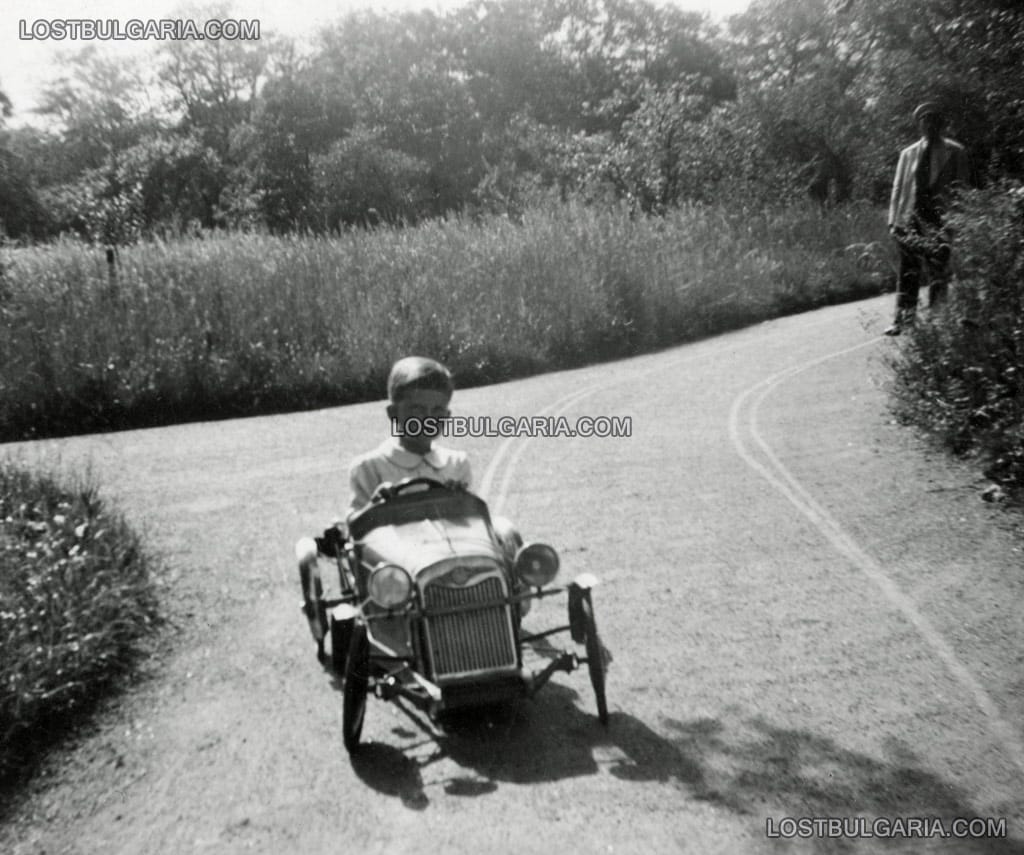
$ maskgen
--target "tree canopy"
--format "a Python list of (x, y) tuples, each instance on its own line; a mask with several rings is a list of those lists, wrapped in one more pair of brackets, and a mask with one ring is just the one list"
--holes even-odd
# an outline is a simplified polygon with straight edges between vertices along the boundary
[(980, 180), (1024, 174), (1023, 95), (1017, 80), (1024, 55), (1024, 8), (1015, 0), (752, 0), (748, 10), (716, 26), (708, 18), (649, 0), (471, 0), (450, 13), (365, 11), (345, 15), (301, 46), (286, 40), (169, 42), (146, 64), (115, 60), (92, 46), (69, 57), (41, 100), (52, 129), (1, 128), (13, 106), (0, 91), (0, 188), (2, 227), (11, 237), (39, 237), (73, 229), (95, 239), (124, 240), (163, 230), (227, 227), (312, 231), (416, 220), (458, 210), (518, 210), (540, 195), (627, 199), (644, 212), (722, 197), (769, 200), (809, 196), (825, 204), (883, 199), (898, 149), (916, 134), (909, 117), (915, 102), (939, 99), (951, 119), (951, 132), (966, 144)]

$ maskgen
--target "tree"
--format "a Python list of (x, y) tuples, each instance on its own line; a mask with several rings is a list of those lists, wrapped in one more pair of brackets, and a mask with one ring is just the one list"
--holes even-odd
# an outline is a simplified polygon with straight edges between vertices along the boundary
[(747, 11), (729, 20), (729, 52), (741, 81), (748, 115), (758, 124), (767, 157), (803, 169), (806, 194), (819, 201), (845, 202), (854, 194), (858, 151), (863, 149), (870, 97), (863, 84), (877, 51), (877, 37), (843, 15), (838, 0), (754, 0)]
[(875, 113), (893, 135), (914, 132), (909, 117), (914, 105), (927, 98), (940, 100), (951, 119), (956, 136), (966, 144), (973, 163), (984, 176), (1024, 175), (1024, 137), (1020, 130), (1024, 106), (1024, 95), (1019, 84), (1020, 69), (1024, 61), (1024, 7), (1015, 0), (846, 0), (843, 12), (875, 37), (884, 50), (884, 60), (873, 68), (873, 87), (878, 97)]
[(7, 235), (12, 237), (37, 236), (44, 230), (45, 218), (33, 184), (28, 166), (12, 147), (10, 135), (4, 128), (5, 120), (11, 116), (12, 106), (6, 94), (0, 89), (0, 237)]
[(75, 175), (87, 169), (98, 168), (109, 156), (134, 144), (146, 133), (159, 125), (150, 98), (149, 86), (138, 61), (131, 58), (115, 58), (102, 54), (94, 44), (64, 58), (61, 75), (44, 88), (38, 112), (55, 120), (59, 129), (65, 176)]
[(422, 214), (424, 198), (429, 192), (429, 169), (425, 163), (405, 153), (386, 147), (380, 134), (363, 127), (357, 127), (341, 141), (335, 143), (326, 154), (314, 157), (313, 172), (323, 226), (331, 230), (350, 225), (374, 226), (382, 222), (398, 223), (415, 221)]
[(558, 0), (551, 6), (558, 25), (551, 38), (558, 47), (561, 57), (572, 69), (575, 88), (589, 118), (587, 130), (617, 130), (652, 86), (657, 89), (676, 86), (680, 81), (703, 77), (707, 96), (716, 101), (727, 100), (735, 96), (735, 81), (724, 68), (721, 56), (712, 44), (713, 31), (701, 15), (666, 5), (658, 6), (646, 0)]
[(247, 197), (263, 221), (274, 231), (285, 231), (297, 228), (315, 228), (321, 225), (316, 211), (313, 158), (326, 153), (333, 144), (344, 137), (355, 124), (355, 110), (348, 95), (325, 75), (322, 65), (287, 62), (276, 75), (270, 76), (261, 93), (252, 121), (239, 132), (246, 135), (239, 139), (250, 184)]
[[(170, 89), (170, 106), (182, 115), (182, 128), (199, 135), (204, 145), (208, 146), (227, 162), (231, 160), (231, 139), (234, 129), (251, 118), (274, 44), (270, 39), (255, 42), (215, 40), (183, 40), (166, 42), (161, 49), (163, 59), (159, 73), (160, 80)], [(214, 16), (222, 14), (214, 10), (210, 14)]]
[(41, 204), (27, 164), (11, 147), (9, 133), (0, 129), (0, 237), (5, 235), (16, 238), (29, 237), (41, 237), (46, 229), (46, 216)]
[(451, 38), (449, 24), (431, 12), (409, 13), (387, 17), (368, 12), (350, 14), (335, 26), (321, 34), (321, 44), (316, 59), (326, 79), (350, 98), (358, 124), (373, 131), (384, 148), (406, 155), (427, 166), (428, 194), (422, 199), (423, 215), (437, 215), (466, 203), (483, 170), (480, 154), (482, 124), (478, 105), (473, 101), (465, 72), (450, 48)]

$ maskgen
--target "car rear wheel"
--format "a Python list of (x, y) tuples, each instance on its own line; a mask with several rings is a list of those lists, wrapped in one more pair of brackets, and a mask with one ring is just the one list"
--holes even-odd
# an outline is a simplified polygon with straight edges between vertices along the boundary
[(346, 749), (351, 753), (358, 749), (366, 710), (369, 676), (369, 645), (365, 626), (356, 626), (352, 633), (345, 670), (343, 697), (343, 738)]
[(598, 712), (598, 718), (602, 725), (607, 725), (609, 718), (606, 698), (605, 681), (606, 673), (605, 652), (598, 633), (591, 600), (589, 596), (584, 596), (581, 603), (582, 613), (585, 630), (585, 643), (588, 668), (591, 682), (594, 690)]

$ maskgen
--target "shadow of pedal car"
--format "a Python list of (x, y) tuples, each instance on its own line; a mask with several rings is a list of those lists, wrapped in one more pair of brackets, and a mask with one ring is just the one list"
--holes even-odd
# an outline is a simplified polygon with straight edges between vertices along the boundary
[[(555, 549), (542, 543), (523, 544), (510, 525), (492, 521), (485, 502), (470, 492), (424, 478), (417, 478), (380, 486), (371, 504), (348, 518), (348, 538), (328, 532), (323, 539), (304, 538), (296, 544), (305, 613), (321, 660), (326, 660), (325, 642), (329, 637), (331, 666), (343, 679), (343, 739), (349, 752), (358, 749), (369, 693), (384, 700), (405, 699), (432, 718), (449, 711), (497, 703), (537, 693), (558, 671), (572, 672), (585, 663), (594, 689), (599, 721), (608, 724), (605, 678), (610, 657), (598, 634), (591, 592), (598, 580), (589, 573), (580, 574), (565, 588), (552, 585), (560, 565)], [(533, 600), (565, 594), (568, 623), (540, 632), (524, 632), (521, 620)], [(535, 672), (524, 666), (524, 649), (565, 631), (582, 651), (560, 650)], [(320, 571), (326, 557), (335, 560), (338, 578), (338, 595), (326, 596)]]

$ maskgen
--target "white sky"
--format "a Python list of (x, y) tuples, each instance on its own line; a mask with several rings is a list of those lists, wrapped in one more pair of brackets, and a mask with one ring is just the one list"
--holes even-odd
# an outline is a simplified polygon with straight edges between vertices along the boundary
[[(29, 32), (35, 20), (80, 19), (113, 20), (183, 18), (180, 0), (162, 0), (149, 4), (134, 0), (3, 0), (0, 16), (0, 89), (12, 100), (15, 112), (12, 125), (32, 120), (30, 112), (38, 92), (56, 73), (56, 58), (61, 52), (74, 51), (90, 43), (82, 41), (24, 40), (19, 37), (21, 20)], [(311, 0), (235, 0), (232, 17), (259, 20), (262, 33), (275, 32), (298, 37), (311, 32), (355, 8), (370, 7), (378, 11), (429, 8), (440, 12), (461, 5), (462, 0)], [(659, 0), (683, 8), (709, 12), (720, 17), (743, 10), (750, 0)], [(101, 48), (114, 52), (136, 53), (148, 51), (157, 42), (96, 42)]]

